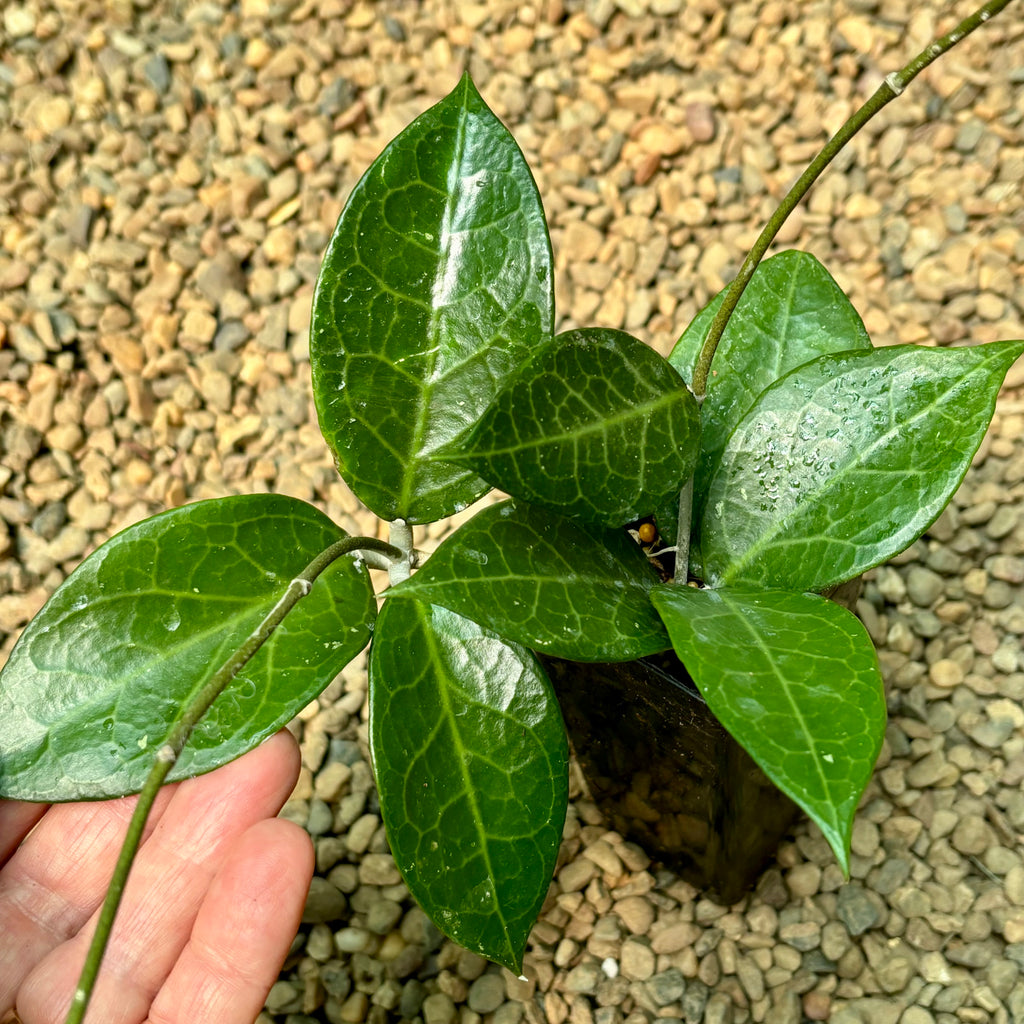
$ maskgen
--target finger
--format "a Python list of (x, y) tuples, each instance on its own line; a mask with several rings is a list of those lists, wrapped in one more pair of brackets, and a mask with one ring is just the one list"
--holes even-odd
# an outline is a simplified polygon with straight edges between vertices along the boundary
[[(16, 993), (29, 972), (50, 952), (78, 932), (101, 902), (137, 798), (132, 797), (97, 803), (53, 805), (0, 871), (0, 956), (0, 1016), (13, 1006)], [(147, 826), (147, 833), (152, 831), (172, 796), (173, 787), (159, 795)]]
[(45, 804), (16, 801), (0, 800), (0, 866), (4, 863), (18, 847), (24, 838), (42, 817), (49, 805)]
[[(92, 1019), (110, 1024), (134, 1024), (145, 1019), (150, 1003), (165, 980), (187, 940), (202, 899), (231, 842), (256, 822), (275, 815), (288, 797), (298, 773), (299, 759), (297, 744), (288, 732), (281, 732), (241, 758), (209, 774), (179, 784), (158, 825), (137, 855), (89, 1009)], [(63, 1021), (95, 926), (95, 914), (79, 934), (52, 952), (25, 980), (17, 1006), (24, 1020)]]
[(196, 919), (191, 938), (151, 1008), (148, 1024), (252, 1024), (259, 1013), (299, 926), (314, 864), (312, 843), (303, 829), (277, 818), (254, 825), (231, 847), (230, 855), (213, 882)]

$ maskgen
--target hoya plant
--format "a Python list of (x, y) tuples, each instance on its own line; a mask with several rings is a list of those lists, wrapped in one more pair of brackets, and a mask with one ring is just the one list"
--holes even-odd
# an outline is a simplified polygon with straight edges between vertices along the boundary
[[(875, 651), (860, 621), (822, 594), (902, 551), (935, 520), (959, 484), (988, 427), (1001, 381), (1024, 347), (1019, 339), (963, 348), (873, 347), (854, 309), (817, 259), (792, 250), (760, 262), (783, 219), (842, 145), (930, 61), (1009, 2), (993, 0), (888, 80), (829, 144), (783, 203), (731, 287), (697, 315), (667, 359), (623, 331), (587, 327), (556, 334), (551, 246), (540, 197), (521, 151), (467, 77), (391, 142), (353, 190), (325, 254), (313, 305), (310, 346), (314, 396), (322, 432), (350, 489), (390, 528), (390, 541), (349, 536), (311, 504), (271, 493), (201, 501), (168, 511), (124, 530), (82, 562), (24, 631), (0, 677), (0, 796), (51, 803), (142, 793), (69, 1020), (81, 1020), (142, 826), (160, 784), (211, 770), (247, 751), (288, 721), (369, 644), (370, 749), (390, 848), (412, 895), (450, 938), (516, 971), (553, 872), (567, 804), (568, 743), (556, 697), (538, 654), (579, 662), (617, 662), (675, 650), (712, 711), (773, 782), (816, 822), (847, 871), (853, 816), (883, 741), (885, 702)], [(424, 560), (414, 548), (413, 529), (463, 511), (495, 487), (510, 497), (484, 506)], [(386, 568), (389, 585), (378, 608), (369, 568)]]

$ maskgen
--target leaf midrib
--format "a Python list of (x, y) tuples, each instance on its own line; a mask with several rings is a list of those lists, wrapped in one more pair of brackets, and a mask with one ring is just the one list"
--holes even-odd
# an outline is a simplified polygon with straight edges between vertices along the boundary
[(632, 405), (610, 416), (601, 415), (600, 421), (586, 424), (577, 429), (548, 434), (511, 446), (476, 449), (471, 452), (454, 454), (453, 460), (460, 458), (470, 460), (475, 457), (510, 455), (568, 442), (577, 442), (605, 434), (615, 427), (628, 424), (639, 416), (647, 427), (645, 414), (658, 412), (663, 407), (671, 408), (674, 404), (680, 404), (680, 408), (685, 408), (685, 394), (689, 393), (683, 389), (656, 396), (638, 405)]
[[(753, 640), (753, 644), (764, 656), (771, 668), (773, 674), (792, 711), (793, 716), (808, 744), (823, 793), (827, 799), (830, 809), (836, 805), (832, 792), (822, 766), (822, 758), (812, 735), (797, 703), (794, 698), (785, 675), (779, 670), (770, 648), (764, 642), (760, 634), (750, 626), (746, 616), (742, 612), (742, 608), (724, 592), (719, 592), (720, 598), (729, 605), (735, 617), (741, 621), (744, 627)], [(839, 824), (833, 814), (831, 820), (833, 827), (838, 830)]]
[(446, 305), (439, 302), (439, 286), (446, 280), (454, 236), (452, 228), (453, 215), (458, 203), (458, 184), (465, 151), (469, 112), (465, 95), (466, 86), (463, 82), (463, 101), (458, 117), (455, 146), (456, 156), (448, 165), (445, 202), (439, 234), (442, 247), (431, 290), (431, 308), (428, 337), (431, 343), (430, 373), (424, 375), (418, 395), (416, 421), (412, 434), (412, 450), (404, 454), (412, 465), (407, 465), (403, 474), (400, 494), (396, 506), (400, 514), (408, 515), (417, 495), (415, 464), (424, 447), (424, 439), (429, 426), (433, 387), (431, 381), (434, 377), (441, 350), (439, 322)]
[[(452, 708), (447, 686), (441, 684), (439, 688), (444, 714), (447, 719), (455, 751), (455, 758), (466, 799), (470, 806), (480, 845), (480, 849), (488, 876), (491, 880), (490, 899), (493, 913), (500, 921), (507, 949), (511, 955), (510, 959), (515, 960), (515, 950), (509, 931), (509, 926), (498, 900), (497, 889), (497, 877), (491, 861), (489, 842), (489, 835), (483, 825), (482, 816), (466, 763), (466, 750), (457, 726), (457, 719)], [(429, 613), (429, 606), (418, 602), (417, 613), (421, 618), (423, 630), (432, 659), (439, 666), (449, 667), (443, 655), (438, 637), (426, 618)]]

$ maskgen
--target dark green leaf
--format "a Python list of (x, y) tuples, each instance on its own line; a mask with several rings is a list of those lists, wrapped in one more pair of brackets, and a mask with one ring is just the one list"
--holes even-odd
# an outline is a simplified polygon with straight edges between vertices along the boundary
[(729, 588), (708, 591), (668, 583), (657, 588), (651, 598), (664, 619), (676, 651), (717, 718), (777, 786), (806, 811), (826, 836), (846, 874), (849, 869), (849, 848), (854, 814), (881, 748), (886, 721), (884, 690), (872, 642), (860, 622), (849, 611), (817, 595)]
[(904, 550), (935, 520), (961, 482), (990, 422), (999, 388), (1010, 365), (1024, 350), (1024, 342), (1008, 341), (968, 348), (940, 349), (906, 346), (819, 357), (792, 372), (763, 393), (730, 438), (710, 487), (700, 534), (706, 578), (713, 583), (750, 583), (766, 587), (818, 591), (853, 577)]
[[(171, 510), (125, 529), (87, 558), (67, 579), (22, 634), (0, 676), (0, 796), (45, 801), (107, 798), (138, 791), (160, 746), (183, 705), (257, 627), (293, 580), (321, 551), (346, 535), (324, 515), (298, 499), (266, 494), (205, 501)], [(376, 609), (367, 569), (349, 556), (329, 566), (200, 722), (170, 775), (171, 780), (203, 773), (237, 757), (285, 724), (326, 685), (368, 641)]]
[(413, 896), (432, 920), (454, 941), (519, 973), (526, 940), (546, 895), (556, 861), (567, 804), (568, 749), (564, 725), (549, 681), (530, 651), (506, 642), (450, 611), (411, 600), (387, 600), (381, 612), (370, 657), (370, 744), (390, 849)]
[(638, 545), (622, 530), (606, 530), (578, 523), (535, 506), (510, 501), (486, 507), (445, 541), (414, 576), (392, 592), (397, 597), (403, 593), (472, 617), (503, 637), (552, 655), (579, 661), (625, 661), (669, 648), (667, 633), (649, 601), (649, 591), (659, 580)]
[(552, 339), (553, 285), (550, 245), (540, 199), (526, 163), (514, 141), (465, 76), (448, 97), (421, 116), (385, 149), (354, 189), (331, 239), (314, 296), (310, 342), (314, 395), (322, 429), (346, 481), (365, 504), (383, 519), (428, 522), (448, 516), (484, 493), (488, 486), (464, 466), (435, 460), (436, 450), (471, 429), (506, 379), (539, 345)]
[[(859, 315), (824, 266), (811, 254), (789, 249), (760, 263), (734, 311), (717, 349), (701, 410), (702, 431), (701, 452), (695, 475), (694, 522), (699, 521), (709, 484), (729, 435), (765, 388), (794, 368), (821, 355), (850, 350), (867, 350), (872, 347)], [(669, 360), (687, 381), (691, 380), (696, 361), (713, 318), (725, 298), (725, 288), (695, 318), (672, 350)]]
[(497, 397), (465, 444), (463, 457), (482, 477), (515, 497), (553, 509), (565, 515), (608, 526), (620, 526), (650, 512), (680, 489), (696, 464), (699, 423), (698, 405), (678, 373), (655, 351), (622, 331), (594, 328), (563, 333), (528, 362)]

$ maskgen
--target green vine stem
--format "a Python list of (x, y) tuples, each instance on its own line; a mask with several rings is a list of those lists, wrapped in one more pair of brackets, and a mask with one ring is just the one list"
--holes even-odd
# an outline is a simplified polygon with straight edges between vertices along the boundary
[(381, 540), (363, 537), (345, 537), (325, 549), (291, 582), (282, 596), (243, 644), (212, 675), (172, 727), (156, 754), (156, 760), (145, 781), (128, 827), (66, 1019), (65, 1024), (81, 1024), (85, 1016), (133, 861), (140, 844), (145, 825), (159, 790), (199, 721), (224, 689), (254, 656), (299, 601), (309, 594), (317, 577), (337, 559), (349, 553), (361, 551), (383, 555), (391, 561), (407, 557), (401, 550)]
[(691, 389), (696, 398), (701, 401), (705, 394), (712, 360), (725, 328), (759, 263), (785, 221), (829, 163), (873, 116), (904, 91), (907, 86), (924, 68), (1006, 7), (1012, 0), (990, 0), (949, 32), (933, 42), (898, 72), (890, 73), (872, 96), (846, 121), (805, 170), (771, 217), (744, 261), (710, 326), (695, 367)]

